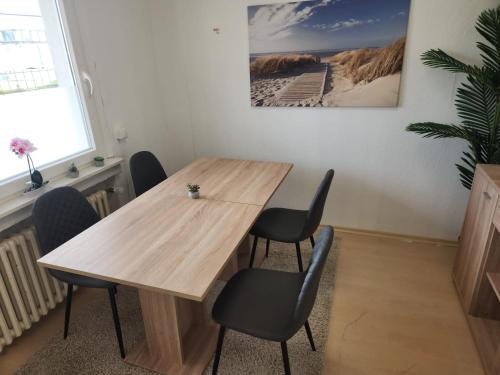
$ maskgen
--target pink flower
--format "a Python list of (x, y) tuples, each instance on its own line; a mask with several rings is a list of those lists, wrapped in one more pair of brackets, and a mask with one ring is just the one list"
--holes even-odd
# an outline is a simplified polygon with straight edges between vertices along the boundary
[(10, 143), (9, 147), (11, 151), (17, 155), (20, 158), (35, 151), (36, 149), (32, 143), (29, 140), (25, 139), (17, 138), (13, 138)]

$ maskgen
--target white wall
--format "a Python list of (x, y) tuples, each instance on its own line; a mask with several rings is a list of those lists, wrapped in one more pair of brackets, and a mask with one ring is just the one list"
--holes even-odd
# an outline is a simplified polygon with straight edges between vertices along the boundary
[[(104, 103), (103, 111), (109, 127), (124, 126), (130, 135), (128, 141), (116, 149), (126, 157), (140, 149), (149, 149), (157, 154), (170, 174), (187, 163), (194, 157), (206, 155), (288, 161), (295, 163), (293, 171), (276, 194), (272, 204), (299, 208), (307, 206), (326, 168), (335, 168), (336, 175), (323, 222), (343, 226), (456, 240), (463, 217), (468, 192), (460, 186), (454, 165), (465, 145), (455, 141), (429, 141), (403, 131), (408, 123), (426, 120), (449, 122), (456, 121), (453, 99), (456, 82), (451, 74), (423, 67), (418, 56), (428, 48), (439, 47), (461, 58), (476, 62), (474, 22), (481, 9), (497, 5), (497, 0), (413, 0), (402, 83), (400, 107), (396, 108), (266, 109), (250, 107), (248, 63), (247, 5), (264, 2), (237, 0), (76, 0), (87, 55), (93, 64)], [(214, 26), (221, 29), (219, 36), (211, 31)]]
[[(445, 122), (456, 121), (453, 99), (456, 82), (453, 75), (424, 67), (418, 56), (427, 49), (440, 47), (458, 57), (477, 61), (477, 52), (474, 46), (477, 36), (472, 26), (481, 9), (498, 5), (496, 0), (413, 0), (411, 12), (399, 108), (380, 109), (367, 108), (357, 109), (343, 108), (307, 109), (251, 108), (249, 97), (247, 5), (264, 2), (237, 0), (180, 0), (175, 2), (163, 1), (178, 23), (180, 40), (193, 132), (194, 151), (196, 156), (208, 155), (294, 162), (295, 168), (277, 193), (272, 203), (298, 208), (307, 206), (319, 181), (327, 168), (335, 168), (336, 174), (323, 222), (343, 226), (446, 239), (456, 239), (460, 229), (468, 193), (460, 184), (454, 165), (465, 145), (457, 141), (430, 141), (404, 131), (406, 124), (426, 120)], [(215, 26), (221, 29), (220, 36), (211, 31)]]
[[(122, 156), (127, 160), (135, 152), (142, 150), (151, 150), (160, 160), (169, 175), (192, 160), (193, 152), (187, 103), (187, 99), (169, 95), (174, 86), (160, 79), (165, 71), (173, 72), (178, 65), (178, 61), (163, 58), (169, 50), (167, 40), (164, 48), (155, 48), (155, 37), (163, 37), (169, 33), (168, 24), (153, 33), (152, 13), (154, 10), (149, 1), (137, 0), (73, 0), (82, 37), (85, 55), (97, 88), (98, 101), (101, 108), (102, 121), (106, 127), (108, 137), (113, 138), (113, 128), (124, 127), (128, 133), (128, 139), (122, 143), (114, 142), (114, 153)], [(171, 73), (171, 81), (180, 80), (184, 84), (184, 77)], [(155, 59), (159, 50), (159, 60)]]

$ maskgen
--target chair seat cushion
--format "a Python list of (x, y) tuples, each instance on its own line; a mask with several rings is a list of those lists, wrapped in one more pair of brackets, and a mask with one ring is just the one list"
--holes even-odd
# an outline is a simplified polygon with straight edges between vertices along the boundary
[(293, 243), (304, 240), (306, 238), (300, 238), (304, 228), (307, 216), (307, 211), (282, 208), (271, 208), (263, 211), (252, 228), (250, 233), (256, 236), (268, 239), (275, 241)]
[(117, 285), (116, 283), (80, 275), (52, 269), (49, 269), (49, 273), (57, 279), (63, 282), (83, 287), (94, 288), (110, 288)]
[(230, 329), (268, 340), (277, 341), (286, 341), (294, 335), (293, 318), (297, 301), (304, 279), (304, 274), (258, 269), (246, 269), (237, 273), (226, 285), (216, 300), (212, 313), (213, 319), (218, 323)]

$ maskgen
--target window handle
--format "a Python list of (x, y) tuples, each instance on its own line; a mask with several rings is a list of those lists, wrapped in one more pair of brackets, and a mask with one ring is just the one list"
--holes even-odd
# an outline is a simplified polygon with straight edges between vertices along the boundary
[(83, 71), (81, 73), (84, 81), (86, 81), (88, 85), (89, 89), (89, 95), (92, 96), (93, 96), (94, 90), (92, 79), (90, 75), (87, 72)]

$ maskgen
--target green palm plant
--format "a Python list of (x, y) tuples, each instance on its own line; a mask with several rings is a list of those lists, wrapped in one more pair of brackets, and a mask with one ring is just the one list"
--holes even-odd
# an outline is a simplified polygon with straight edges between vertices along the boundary
[(495, 9), (489, 9), (482, 12), (478, 18), (475, 29), (486, 41), (477, 43), (482, 61), (482, 67), (466, 64), (452, 57), (440, 49), (430, 50), (422, 54), (422, 62), (429, 67), (444, 69), (453, 73), (466, 74), (466, 81), (458, 88), (455, 103), (461, 121), (461, 125), (449, 124), (441, 124), (433, 122), (414, 123), (407, 126), (406, 130), (420, 134), (427, 138), (459, 138), (468, 142), (468, 150), (463, 152), (461, 159), (462, 164), (455, 164), (459, 171), (461, 183), (466, 189), (471, 189), (476, 163), (495, 164), (500, 164), (500, 10), (500, 6)]

